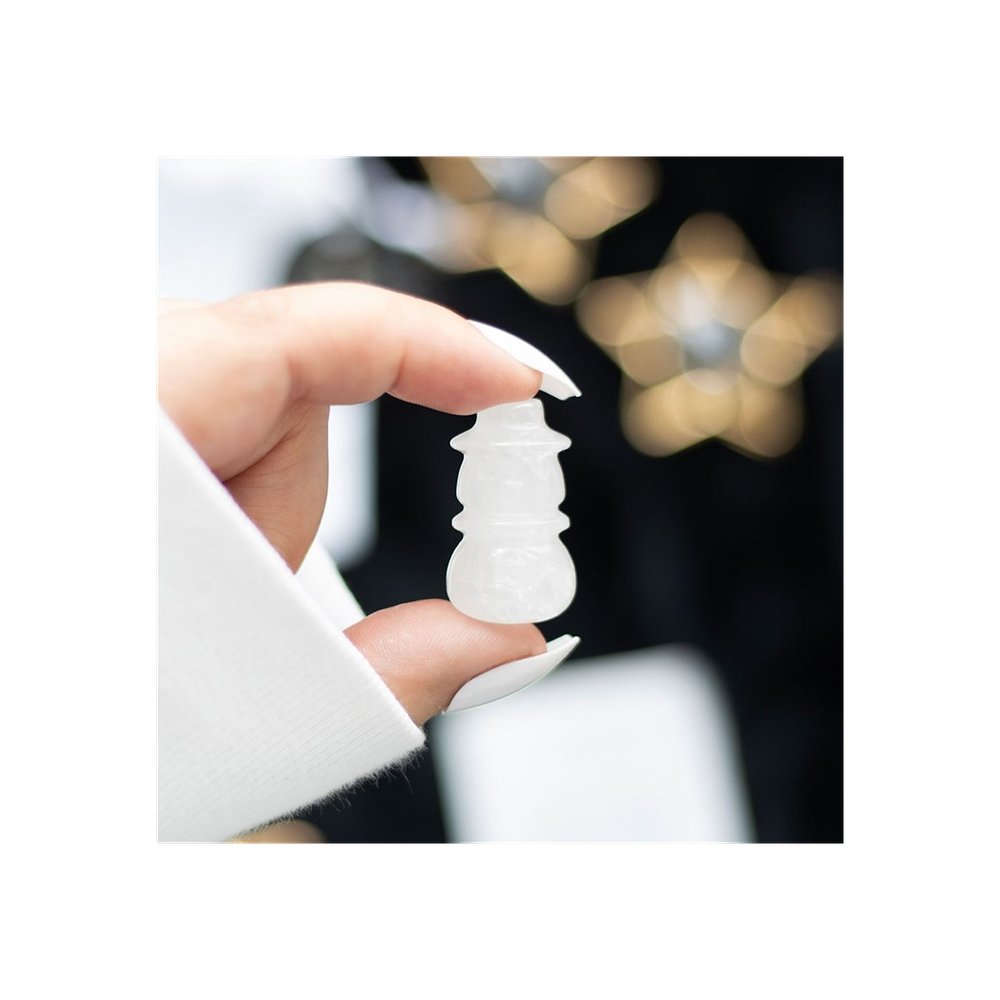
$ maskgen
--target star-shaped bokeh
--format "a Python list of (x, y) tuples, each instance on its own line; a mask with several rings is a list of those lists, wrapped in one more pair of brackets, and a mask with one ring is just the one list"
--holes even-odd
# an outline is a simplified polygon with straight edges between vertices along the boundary
[(444, 266), (456, 271), (470, 271), (499, 268), (534, 297), (549, 304), (566, 304), (572, 301), (591, 275), (596, 238), (606, 230), (646, 207), (657, 193), (657, 172), (647, 160), (619, 157), (511, 157), (489, 158), (457, 157), (421, 157), (421, 162), (433, 188), (453, 204), (446, 228), (446, 241), (438, 256)]
[(772, 458), (786, 453), (800, 438), (803, 415), (799, 380), (805, 368), (838, 337), (842, 328), (842, 290), (839, 278), (821, 273), (790, 278), (769, 272), (761, 264), (742, 231), (732, 220), (715, 212), (693, 216), (680, 227), (660, 266), (651, 272), (593, 280), (577, 300), (577, 316), (584, 331), (614, 359), (623, 373), (621, 412), (625, 435), (638, 450), (655, 457), (671, 454), (713, 437), (753, 457)]

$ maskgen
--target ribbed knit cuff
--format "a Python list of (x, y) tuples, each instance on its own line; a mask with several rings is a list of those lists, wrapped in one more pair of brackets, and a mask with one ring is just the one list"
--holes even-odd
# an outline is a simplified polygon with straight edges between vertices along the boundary
[(165, 841), (222, 840), (301, 808), (404, 757), (422, 745), (424, 736), (363, 656), (310, 598), (275, 551), (161, 410), (159, 465), (159, 839)]

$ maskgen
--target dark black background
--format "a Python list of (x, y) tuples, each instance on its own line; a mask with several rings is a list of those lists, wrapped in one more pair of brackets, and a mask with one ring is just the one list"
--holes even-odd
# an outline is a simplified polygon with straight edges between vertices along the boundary
[[(667, 458), (649, 458), (632, 449), (622, 434), (618, 413), (620, 372), (577, 326), (572, 306), (549, 306), (537, 301), (498, 271), (451, 276), (344, 230), (303, 249), (290, 268), (290, 280), (359, 278), (433, 299), (466, 316), (513, 331), (551, 355), (581, 386), (583, 397), (546, 406), (547, 422), (574, 442), (561, 458), (568, 490), (563, 506), (572, 527), (562, 536), (578, 567), (578, 593), (572, 608), (543, 627), (549, 638), (568, 631), (585, 637), (579, 655), (591, 656), (673, 642), (693, 644), (704, 650), (723, 678), (734, 714), (757, 837), (770, 842), (840, 842), (843, 838), (842, 348), (839, 341), (808, 368), (803, 378), (805, 425), (802, 441), (782, 459), (760, 462), (712, 441)], [(658, 265), (678, 228), (694, 212), (720, 210), (740, 224), (766, 268), (793, 276), (817, 268), (843, 271), (843, 161), (839, 158), (661, 158), (659, 194), (652, 206), (604, 234), (598, 246), (595, 278), (648, 270)], [(366, 611), (426, 597), (444, 597), (445, 568), (459, 537), (449, 522), (459, 509), (454, 485), (461, 458), (447, 443), (471, 422), (385, 398), (378, 405), (378, 539), (374, 552), (344, 576)], [(434, 722), (429, 723), (429, 747), (406, 769), (354, 788), (306, 814), (333, 842), (430, 842), (447, 840), (433, 770)], [(416, 159), (391, 159), (399, 176), (418, 181), (423, 175)]]

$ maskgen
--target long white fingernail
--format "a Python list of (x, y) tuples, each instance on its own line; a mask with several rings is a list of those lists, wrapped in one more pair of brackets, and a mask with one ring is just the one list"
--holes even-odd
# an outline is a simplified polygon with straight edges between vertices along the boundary
[(546, 355), (533, 345), (510, 333), (485, 323), (472, 320), (468, 321), (493, 343), (515, 359), (543, 375), (540, 389), (562, 400), (583, 394), (565, 372)]
[(466, 683), (456, 694), (442, 714), (448, 714), (489, 703), (516, 692), (539, 680), (563, 662), (580, 642), (580, 638), (567, 634), (548, 642), (546, 652), (500, 665), (481, 674)]

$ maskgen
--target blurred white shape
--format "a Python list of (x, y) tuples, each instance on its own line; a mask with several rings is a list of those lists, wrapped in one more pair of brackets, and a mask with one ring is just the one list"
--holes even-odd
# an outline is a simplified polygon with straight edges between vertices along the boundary
[[(339, 222), (360, 212), (365, 198), (365, 185), (358, 162), (352, 158), (325, 159), (179, 158), (159, 161), (158, 206), (158, 252), (160, 296), (218, 301), (249, 291), (276, 286), (285, 280), (294, 254), (310, 241), (329, 233)], [(373, 406), (331, 408), (329, 495), (319, 535), (337, 563), (343, 567), (358, 561), (374, 542), (374, 410)]]
[(530, 689), (499, 702), (435, 721), (432, 738), (450, 840), (455, 842), (534, 841), (680, 841), (747, 842), (754, 839), (728, 708), (712, 668), (700, 654), (687, 647), (659, 647), (570, 663)]
[(357, 199), (351, 220), (358, 228), (383, 245), (439, 263), (449, 258), (448, 235), (452, 229), (454, 208), (425, 184), (404, 181), (396, 177), (388, 166), (377, 159), (371, 159), (366, 162), (364, 180), (368, 187), (368, 197)]
[(375, 464), (376, 404), (372, 402), (354, 406), (331, 407), (328, 442), (330, 472), (327, 502), (317, 535), (340, 568), (347, 568), (360, 562), (374, 545), (376, 532), (376, 468)]
[(160, 295), (217, 301), (251, 290), (270, 287), (283, 281), (292, 256), (304, 243), (327, 233), (350, 212), (364, 191), (356, 162), (349, 160), (300, 159), (206, 158), (202, 159), (164, 159), (159, 162), (158, 234)]

